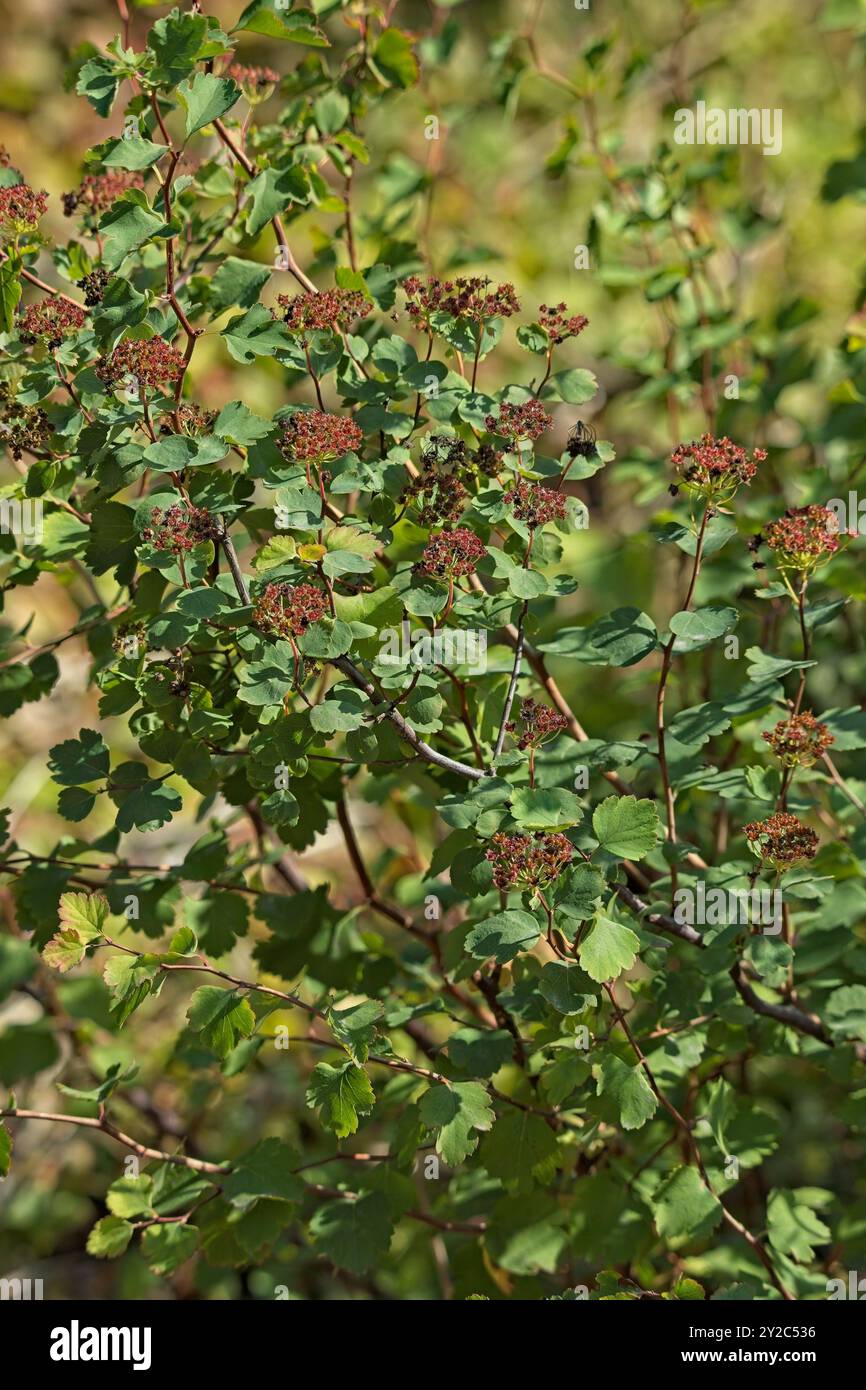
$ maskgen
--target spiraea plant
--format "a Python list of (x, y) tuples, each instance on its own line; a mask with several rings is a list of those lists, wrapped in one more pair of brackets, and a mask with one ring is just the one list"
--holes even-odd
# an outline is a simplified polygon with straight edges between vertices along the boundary
[[(669, 146), (635, 172), (605, 136), (598, 95), (618, 77), (611, 42), (587, 47), (574, 80), (548, 63), (538, 22), (491, 39), (485, 99), (508, 110), (521, 79), (586, 112), (585, 163), (599, 182), (591, 256), (606, 255), (604, 284), (639, 289), (662, 336), (647, 351), (624, 338), (611, 363), (575, 271), (569, 299), (530, 292), (482, 246), (460, 251), (435, 215), (436, 158), (424, 169), (392, 145), (406, 109), (439, 141), (427, 110), (460, 32), (443, 0), (426, 31), (386, 6), (325, 0), (308, 9), (256, 0), (226, 28), (198, 4), (148, 22), (139, 11), (110, 44), (76, 54), (72, 84), (108, 132), (85, 154), (72, 189), (30, 183), (24, 145), (0, 169), (4, 621), (0, 710), (55, 708), (65, 657), (78, 651), (89, 683), (87, 723), (46, 747), (52, 818), (31, 831), (13, 791), (0, 865), (6, 908), (0, 947), (0, 998), (25, 1012), (0, 1015), (0, 1162), (11, 1204), (41, 1190), (40, 1161), (50, 1152), (57, 1230), (136, 1294), (327, 1298), (817, 1298), (862, 1249), (862, 1145), (866, 1010), (863, 761), (866, 721), (835, 654), (857, 637), (858, 538), (830, 508), (843, 455), (792, 479), (767, 337), (747, 342), (743, 314), (713, 270), (713, 218)], [(618, 517), (631, 602), (597, 584), (596, 515)], [(618, 442), (622, 390), (663, 404), (662, 424)], [(571, 122), (543, 177), (563, 179), (583, 137)], [(848, 336), (842, 370), (859, 401), (864, 349)], [(46, 631), (41, 596), (63, 594)], [(762, 889), (782, 904), (764, 915)]]

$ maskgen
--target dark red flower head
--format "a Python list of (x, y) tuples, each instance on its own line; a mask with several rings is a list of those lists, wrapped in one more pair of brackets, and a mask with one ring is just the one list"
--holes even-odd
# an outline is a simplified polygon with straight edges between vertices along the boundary
[(780, 569), (789, 569), (808, 574), (833, 555), (839, 548), (839, 521), (834, 511), (819, 504), (812, 504), (804, 507), (786, 510), (785, 515), (764, 528), (764, 539), (774, 554)]
[(485, 856), (493, 865), (493, 881), (495, 886), (503, 890), (518, 886), (530, 888), (544, 888), (557, 879), (571, 861), (575, 850), (565, 834), (537, 832), (534, 836), (517, 834), (511, 835), (500, 832), (494, 835)]
[(60, 346), (65, 334), (77, 331), (85, 324), (87, 315), (83, 308), (58, 295), (48, 297), (27, 307), (20, 316), (18, 323), (19, 333), (23, 342), (32, 343), (40, 339), (44, 339), (50, 348)]
[(417, 567), (418, 571), (435, 578), (453, 580), (474, 573), (478, 563), (487, 553), (485, 546), (474, 532), (465, 527), (439, 533), (428, 542)]
[(756, 447), (749, 456), (745, 449), (734, 443), (726, 435), (720, 439), (706, 432), (699, 440), (677, 446), (670, 459), (682, 477), (684, 485), (709, 496), (724, 495), (731, 496), (741, 484), (749, 484), (757, 472), (758, 464), (766, 459), (766, 451)]
[(13, 241), (19, 236), (35, 231), (39, 221), (47, 209), (48, 194), (44, 191), (36, 191), (25, 183), (21, 183), (0, 188), (0, 241), (6, 242)]
[(551, 521), (565, 519), (567, 508), (566, 498), (561, 492), (518, 478), (512, 488), (504, 494), (504, 501), (512, 506), (516, 518), (524, 523), (531, 529), (541, 526)]
[(538, 319), (540, 325), (547, 333), (552, 345), (558, 345), (570, 338), (578, 335), (588, 326), (589, 320), (585, 315), (578, 315), (567, 317), (567, 305), (562, 302), (555, 306), (540, 305)]
[(765, 731), (762, 736), (786, 767), (798, 766), (811, 767), (835, 741), (826, 724), (817, 720), (812, 712), (804, 711), (785, 720), (780, 720), (772, 731)]
[(78, 189), (62, 195), (63, 210), (66, 216), (72, 216), (75, 211), (81, 209), (83, 213), (100, 214), (108, 210), (122, 193), (132, 188), (144, 188), (142, 173), (112, 169), (98, 174), (85, 174)]
[(96, 376), (109, 388), (134, 377), (140, 388), (163, 388), (178, 381), (182, 376), (185, 364), (183, 356), (159, 335), (148, 339), (136, 340), (125, 340), (116, 346), (108, 358), (100, 358), (95, 367)]
[[(520, 708), (520, 728), (518, 742), (518, 749), (536, 748), (546, 739), (557, 735), (567, 727), (568, 721), (564, 715), (544, 704), (527, 697), (522, 700)], [(509, 732), (517, 734), (517, 724), (511, 720), (507, 726)]]
[(325, 616), (329, 611), (327, 595), (316, 586), (304, 583), (294, 586), (285, 581), (268, 584), (254, 606), (253, 619), (255, 625), (263, 630), (287, 639), (302, 636), (311, 624)]
[(142, 538), (159, 551), (167, 551), (177, 555), (192, 550), (196, 545), (209, 540), (216, 540), (220, 533), (220, 523), (207, 509), (188, 504), (175, 503), (166, 510), (157, 507), (152, 510), (148, 525), (142, 532)]
[(804, 825), (794, 816), (785, 812), (777, 812), (766, 820), (749, 824), (744, 827), (744, 832), (753, 853), (769, 866), (779, 868), (787, 868), (815, 857), (818, 847), (818, 838), (814, 831)]
[(506, 283), (493, 288), (491, 280), (485, 277), (457, 277), (452, 280), (441, 280), (437, 277), (428, 277), (425, 281), (415, 275), (401, 282), (407, 300), (406, 309), (416, 326), (428, 329), (432, 314), (441, 313), (478, 324), (497, 317), (510, 317), (519, 312), (520, 306), (513, 284)]
[(487, 430), (513, 442), (538, 439), (552, 423), (552, 417), (547, 414), (540, 400), (532, 399), (520, 405), (500, 404), (498, 416), (488, 415), (485, 420)]
[(283, 317), (290, 333), (302, 336), (317, 331), (346, 331), (356, 321), (369, 315), (372, 309), (372, 303), (360, 292), (336, 288), (330, 290), (305, 293), (293, 296), (283, 295), (278, 296), (278, 303), (284, 312)]
[(340, 458), (359, 447), (363, 441), (363, 433), (359, 426), (349, 417), (325, 413), (319, 410), (299, 411), (282, 421), (280, 438), (277, 442), (281, 453), (288, 459), (300, 462), (320, 462)]
[(15, 460), (20, 460), (24, 452), (37, 453), (43, 449), (53, 433), (51, 425), (46, 414), (40, 407), (22, 404), (9, 395), (7, 387), (0, 387), (0, 445), (7, 447)]
[(242, 89), (246, 96), (252, 96), (254, 101), (262, 101), (272, 94), (275, 86), (279, 81), (279, 74), (265, 66), (253, 66), (234, 63), (228, 68), (226, 75), (235, 81)]

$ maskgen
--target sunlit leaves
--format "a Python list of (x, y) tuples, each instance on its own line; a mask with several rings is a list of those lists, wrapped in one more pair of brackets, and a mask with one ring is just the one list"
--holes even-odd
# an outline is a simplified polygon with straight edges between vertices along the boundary
[(634, 963), (640, 943), (638, 936), (629, 928), (598, 912), (593, 919), (589, 928), (583, 936), (578, 951), (578, 958), (581, 966), (592, 979), (601, 984), (615, 979), (625, 970), (630, 969)]
[(375, 1103), (375, 1096), (366, 1071), (351, 1061), (338, 1066), (323, 1062), (317, 1065), (313, 1071), (307, 1091), (307, 1104), (319, 1111), (322, 1124), (339, 1138), (345, 1138), (357, 1130), (361, 1117), (370, 1113)]
[(255, 1016), (247, 999), (235, 991), (211, 986), (201, 986), (192, 997), (187, 1014), (190, 1028), (200, 1034), (202, 1042), (213, 1050), (219, 1058), (225, 1058), (238, 1041), (251, 1035), (255, 1026)]

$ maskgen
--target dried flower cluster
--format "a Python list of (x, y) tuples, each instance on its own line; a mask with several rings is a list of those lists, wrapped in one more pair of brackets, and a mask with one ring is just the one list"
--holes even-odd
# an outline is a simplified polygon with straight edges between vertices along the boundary
[(750, 823), (743, 828), (751, 850), (767, 865), (778, 868), (788, 868), (815, 857), (818, 847), (818, 838), (814, 831), (804, 825), (794, 816), (786, 812), (777, 812), (765, 821)]
[(140, 388), (157, 389), (179, 381), (184, 371), (184, 357), (159, 335), (148, 339), (138, 340), (126, 340), (120, 343), (107, 358), (101, 357), (95, 365), (96, 376), (108, 387), (112, 387), (130, 377), (134, 377)]
[(570, 338), (578, 336), (588, 325), (589, 321), (585, 315), (567, 316), (567, 305), (562, 302), (555, 306), (541, 305), (539, 309), (538, 322), (548, 335), (551, 345), (558, 345)]
[(417, 522), (424, 527), (457, 520), (465, 507), (468, 494), (468, 483), (479, 476), (495, 476), (503, 454), (488, 444), (481, 444), (473, 452), (460, 437), (431, 433), (424, 440), (421, 450), (421, 470), (418, 476), (410, 480), (402, 490), (401, 502), (417, 509)]
[(0, 442), (6, 446), (15, 460), (20, 460), (25, 451), (36, 454), (44, 448), (53, 431), (46, 414), (40, 407), (23, 404), (7, 396), (7, 388), (2, 388), (0, 412)]
[(497, 417), (490, 415), (485, 418), (486, 429), (513, 442), (538, 439), (552, 423), (552, 417), (547, 414), (540, 400), (534, 399), (518, 405), (501, 403)]
[(182, 433), (192, 436), (210, 432), (218, 414), (217, 410), (206, 409), (193, 401), (186, 401), (160, 416), (158, 424), (160, 433), (165, 434), (177, 433), (177, 423)]
[(363, 431), (350, 417), (331, 414), (318, 410), (298, 410), (282, 422), (280, 435), (277, 444), (282, 454), (289, 460), (307, 463), (336, 459), (359, 447), (363, 441)]
[(486, 277), (457, 277), (452, 280), (441, 280), (437, 277), (428, 277), (426, 281), (416, 276), (410, 276), (401, 283), (407, 300), (406, 309), (416, 326), (425, 329), (429, 328), (431, 316), (438, 312), (479, 325), (492, 318), (513, 316), (521, 310), (513, 284), (507, 283), (492, 288), (492, 281)]
[(520, 709), (519, 730), (516, 721), (509, 721), (507, 727), (509, 732), (518, 734), (518, 749), (538, 748), (545, 739), (558, 735), (567, 727), (568, 722), (565, 716), (547, 705), (527, 697), (521, 701)]
[(430, 539), (416, 568), (419, 572), (435, 578), (452, 581), (473, 573), (478, 563), (487, 553), (485, 546), (475, 533), (465, 527), (442, 532)]
[(740, 485), (749, 484), (756, 474), (758, 465), (766, 459), (766, 451), (760, 448), (753, 449), (751, 454), (725, 436), (717, 438), (707, 432), (697, 441), (678, 445), (670, 458), (686, 486), (713, 499), (721, 495), (732, 496)]
[(84, 292), (86, 306), (91, 307), (101, 303), (111, 278), (109, 272), (102, 267), (98, 267), (85, 275), (76, 283)]
[(68, 217), (80, 209), (85, 213), (100, 214), (108, 210), (122, 193), (132, 188), (143, 188), (143, 177), (140, 173), (117, 170), (111, 170), (98, 174), (85, 174), (78, 189), (62, 194), (63, 213)]
[(778, 568), (808, 574), (836, 553), (839, 547), (839, 524), (835, 512), (819, 504), (811, 504), (800, 508), (788, 509), (783, 517), (769, 524), (764, 531), (764, 539), (774, 553)]
[(567, 508), (566, 497), (560, 492), (518, 477), (511, 489), (504, 494), (504, 501), (512, 506), (516, 518), (532, 529), (542, 526), (551, 521), (564, 519)]
[(266, 66), (257, 66), (234, 63), (229, 66), (226, 75), (237, 83), (250, 104), (255, 105), (268, 99), (273, 93), (280, 78), (274, 70)]
[(254, 624), (261, 630), (289, 639), (303, 635), (311, 624), (328, 614), (328, 603), (326, 594), (318, 587), (305, 583), (294, 586), (286, 582), (269, 583), (254, 605), (253, 618)]
[(142, 539), (152, 545), (155, 549), (179, 555), (190, 551), (198, 544), (208, 540), (215, 541), (220, 534), (220, 522), (207, 509), (188, 504), (175, 503), (165, 510), (156, 506), (151, 512), (148, 526), (142, 530)]
[(4, 243), (13, 242), (21, 236), (35, 231), (39, 221), (47, 210), (48, 194), (44, 191), (37, 191), (23, 183), (0, 188), (0, 242)]
[(493, 881), (495, 886), (504, 891), (517, 886), (543, 889), (556, 880), (572, 860), (575, 849), (565, 834), (537, 832), (534, 836), (518, 834), (511, 835), (499, 832), (492, 837), (491, 846), (484, 855), (493, 865)]
[(835, 741), (826, 724), (817, 720), (811, 712), (805, 711), (786, 720), (780, 720), (771, 731), (764, 731), (763, 738), (786, 767), (812, 767)]
[(55, 295), (29, 305), (21, 314), (18, 321), (19, 334), (23, 343), (32, 344), (39, 340), (44, 340), (49, 348), (58, 347), (62, 342), (65, 334), (80, 330), (86, 321), (86, 311), (66, 298)]
[(328, 290), (304, 293), (293, 296), (283, 295), (278, 296), (278, 303), (283, 311), (283, 319), (290, 333), (303, 336), (316, 331), (346, 331), (355, 322), (369, 315), (372, 308), (371, 302), (359, 292), (336, 288)]

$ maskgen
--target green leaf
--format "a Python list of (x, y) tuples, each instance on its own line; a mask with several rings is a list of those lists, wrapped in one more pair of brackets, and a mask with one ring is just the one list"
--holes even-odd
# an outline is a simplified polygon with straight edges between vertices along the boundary
[(329, 735), (339, 732), (347, 732), (362, 727), (370, 705), (362, 692), (346, 686), (339, 686), (325, 700), (310, 711), (310, 723), (313, 729), (322, 734)]
[(86, 946), (76, 931), (68, 929), (57, 932), (46, 945), (42, 953), (45, 964), (64, 973), (78, 965), (84, 958)]
[(102, 56), (97, 56), (84, 63), (79, 71), (75, 89), (77, 94), (85, 96), (100, 116), (106, 117), (110, 114), (119, 86), (119, 78), (114, 64)]
[(472, 955), (480, 959), (492, 958), (499, 964), (507, 963), (521, 952), (531, 950), (540, 935), (541, 928), (537, 919), (531, 913), (518, 909), (510, 909), (492, 916), (472, 927), (465, 939), (465, 948)]
[(174, 1222), (147, 1227), (143, 1234), (141, 1244), (142, 1255), (153, 1273), (160, 1276), (166, 1276), (172, 1273), (196, 1253), (199, 1242), (199, 1234), (197, 1228), (191, 1225)]
[(89, 1233), (86, 1244), (87, 1253), (96, 1258), (105, 1259), (117, 1258), (126, 1250), (134, 1231), (132, 1224), (119, 1217), (111, 1215), (99, 1220)]
[(450, 1167), (457, 1167), (476, 1150), (480, 1131), (490, 1131), (495, 1118), (490, 1098), (484, 1086), (476, 1082), (457, 1082), (446, 1085), (441, 1083), (434, 1085), (422, 1096), (419, 1105), (420, 1116), (424, 1124), (437, 1131), (436, 1150)]
[(835, 1037), (840, 1040), (855, 1038), (866, 1042), (866, 985), (847, 985), (833, 991), (827, 1002), (824, 1014), (827, 1025)]
[(260, 293), (272, 274), (272, 267), (228, 255), (220, 264), (210, 284), (211, 306), (216, 314), (234, 307), (249, 309), (258, 301)]
[(514, 1043), (511, 1033), (504, 1029), (479, 1029), (464, 1027), (455, 1031), (448, 1039), (448, 1054), (454, 1066), (464, 1073), (477, 1077), (491, 1077), (512, 1058)]
[(117, 807), (116, 826), (123, 834), (134, 829), (144, 830), (160, 828), (169, 822), (182, 805), (182, 799), (178, 792), (163, 782), (150, 779), (146, 777), (126, 787), (121, 784), (112, 787), (111, 797)]
[(266, 437), (273, 430), (273, 423), (256, 414), (240, 401), (234, 401), (223, 407), (213, 425), (214, 434), (227, 441), (244, 447), (249, 446)]
[(365, 1070), (350, 1061), (338, 1067), (322, 1062), (314, 1068), (306, 1094), (307, 1105), (318, 1110), (322, 1124), (339, 1138), (345, 1138), (357, 1131), (360, 1116), (369, 1114), (375, 1105), (375, 1095)]
[(50, 749), (48, 766), (53, 780), (62, 786), (75, 786), (102, 779), (108, 775), (109, 765), (109, 753), (101, 734), (89, 729), (82, 729), (77, 737), (54, 746)]
[(315, 47), (330, 47), (329, 40), (316, 24), (316, 16), (312, 11), (304, 9), (290, 9), (277, 4), (275, 0), (253, 0), (243, 12), (233, 32), (244, 30), (268, 37)]
[(0, 1179), (5, 1178), (10, 1173), (13, 1147), (13, 1141), (9, 1132), (4, 1123), (0, 1120)]
[(658, 837), (660, 825), (657, 809), (652, 801), (629, 796), (611, 796), (596, 807), (593, 813), (593, 828), (601, 849), (618, 858), (641, 859), (653, 849)]
[(207, 37), (208, 23), (204, 15), (191, 12), (182, 12), (176, 8), (166, 16), (156, 21), (148, 35), (148, 46), (154, 56), (155, 61), (151, 76), (156, 82), (169, 88), (175, 87), (180, 80), (190, 74)]
[(605, 879), (599, 871), (587, 863), (578, 863), (566, 871), (557, 881), (554, 900), (557, 912), (578, 921), (588, 920), (594, 916), (598, 901), (604, 889)]
[(668, 731), (673, 738), (682, 744), (700, 745), (721, 733), (730, 727), (731, 719), (720, 702), (711, 701), (680, 712), (674, 718), (668, 726)]
[[(92, 311), (94, 334), (101, 348), (107, 348), (124, 328), (129, 329), (143, 322), (147, 315), (148, 301), (146, 296), (138, 292), (128, 280), (116, 276), (110, 280), (100, 304)], [(113, 506), (127, 511), (121, 504), (109, 502), (95, 510), (96, 518)], [(94, 543), (91, 536), (91, 550)]]
[(593, 1069), (598, 1095), (609, 1096), (618, 1109), (620, 1123), (623, 1129), (629, 1130), (641, 1128), (655, 1114), (658, 1104), (657, 1098), (649, 1084), (644, 1069), (639, 1063), (633, 1066), (623, 1062), (615, 1053), (607, 1052)]
[(111, 1214), (126, 1219), (154, 1215), (153, 1196), (153, 1177), (147, 1173), (136, 1176), (126, 1175), (112, 1183), (106, 1195), (106, 1203)]
[(370, 1192), (326, 1203), (315, 1212), (310, 1222), (310, 1234), (317, 1250), (336, 1265), (359, 1275), (376, 1264), (386, 1255), (390, 1244), (393, 1226), (387, 1198), (381, 1192)]
[(108, 270), (117, 270), (128, 255), (139, 249), (155, 236), (166, 236), (171, 230), (161, 217), (152, 211), (145, 196), (140, 190), (132, 189), (124, 193), (103, 216), (99, 225), (104, 241), (103, 262)]
[(658, 634), (653, 620), (637, 608), (626, 607), (617, 609), (585, 628), (565, 628), (551, 641), (538, 644), (540, 651), (564, 657), (572, 657), (585, 663), (618, 667), (632, 665), (642, 660), (658, 647)]
[(809, 1189), (775, 1189), (769, 1193), (767, 1204), (767, 1228), (770, 1242), (774, 1249), (802, 1263), (811, 1262), (815, 1257), (815, 1247), (827, 1244), (832, 1238), (832, 1232), (815, 1213), (814, 1206), (822, 1206), (827, 1194), (819, 1193), (815, 1194)]
[(15, 312), (21, 297), (20, 262), (16, 263), (12, 260), (7, 260), (0, 267), (0, 332), (9, 333), (13, 331), (15, 324)]
[(582, 405), (593, 399), (598, 390), (598, 381), (592, 372), (586, 369), (574, 368), (556, 372), (551, 376), (543, 393), (544, 399), (560, 400), (573, 405)]
[(304, 1185), (291, 1169), (297, 1162), (297, 1155), (282, 1141), (273, 1137), (262, 1140), (236, 1163), (228, 1177), (221, 1181), (223, 1196), (231, 1205), (245, 1209), (261, 1198), (270, 1198), (296, 1202), (303, 1197)]
[(350, 108), (348, 99), (340, 91), (330, 90), (325, 92), (314, 101), (313, 108), (313, 115), (317, 128), (322, 135), (336, 135), (348, 121)]
[(238, 85), (231, 78), (219, 78), (208, 72), (197, 72), (194, 77), (183, 82), (177, 87), (177, 95), (186, 112), (186, 138), (227, 113), (242, 94)]
[(169, 152), (169, 147), (137, 136), (112, 139), (103, 147), (101, 157), (103, 165), (108, 168), (119, 168), (131, 171), (141, 171), (149, 168)]
[(240, 1039), (251, 1036), (255, 1027), (255, 1016), (248, 1000), (235, 991), (209, 986), (202, 986), (193, 993), (187, 1013), (188, 1022), (193, 1031), (200, 1033), (203, 1043), (208, 1046), (221, 1058), (225, 1058)]
[(555, 1135), (543, 1118), (525, 1110), (518, 1110), (506, 1114), (499, 1118), (493, 1130), (483, 1141), (479, 1155), (481, 1163), (488, 1173), (520, 1191), (527, 1191), (537, 1182), (543, 1184), (549, 1182), (553, 1174), (558, 1150)]
[(375, 1000), (367, 1000), (338, 1010), (332, 1008), (328, 1014), (328, 1024), (335, 1036), (351, 1053), (354, 1061), (360, 1065), (366, 1061), (369, 1054), (370, 1047), (377, 1033), (377, 1025), (385, 1013), (384, 1004)]
[(822, 713), (820, 717), (834, 737), (834, 741), (831, 752), (856, 750), (866, 747), (866, 711), (854, 706), (846, 709), (834, 708)]
[(578, 950), (578, 958), (581, 966), (592, 979), (599, 983), (608, 982), (618, 977), (621, 972), (633, 966), (640, 944), (638, 936), (630, 929), (599, 913), (595, 917)]
[(86, 943), (100, 937), (109, 914), (109, 903), (102, 893), (63, 893), (60, 899), (59, 910), (60, 923), (62, 928), (76, 931), (80, 939)]
[(541, 971), (540, 992), (556, 1011), (565, 1015), (579, 1014), (592, 1007), (597, 1003), (597, 996), (591, 992), (591, 986), (584, 971), (576, 965), (557, 961), (546, 963)]
[(720, 1202), (704, 1185), (696, 1167), (690, 1165), (678, 1167), (663, 1181), (650, 1200), (658, 1236), (675, 1244), (702, 1238), (710, 1234), (722, 1220), (722, 1207)]
[(562, 1228), (566, 1216), (554, 1199), (544, 1193), (536, 1192), (517, 1200), (509, 1196), (496, 1204), (484, 1238), (484, 1245), (497, 1266), (516, 1275), (533, 1275), (540, 1272), (555, 1273), (568, 1235)]
[(576, 825), (583, 819), (583, 812), (579, 798), (573, 793), (564, 789), (556, 788), (532, 789), (522, 788), (516, 791), (512, 798), (512, 814), (522, 830), (562, 830)]
[(678, 612), (670, 619), (670, 628), (677, 638), (673, 649), (676, 654), (701, 650), (728, 633), (737, 625), (739, 615), (736, 609), (729, 607), (708, 607), (700, 610)]
[(291, 345), (283, 324), (275, 320), (264, 306), (255, 303), (244, 315), (234, 317), (222, 331), (228, 351), (235, 360), (246, 365), (251, 364), (257, 355), (273, 356), (275, 352)]
[(249, 235), (255, 236), (275, 217), (287, 209), (291, 203), (305, 203), (309, 199), (310, 187), (306, 174), (300, 166), (289, 166), (285, 168), (270, 167), (259, 174), (248, 184), (247, 196), (250, 206), (247, 223)]
[(408, 88), (417, 81), (419, 73), (418, 63), (407, 35), (398, 29), (391, 27), (382, 32), (373, 49), (372, 56), (375, 66), (391, 84), (403, 88)]

